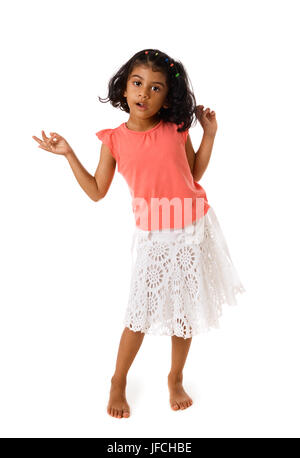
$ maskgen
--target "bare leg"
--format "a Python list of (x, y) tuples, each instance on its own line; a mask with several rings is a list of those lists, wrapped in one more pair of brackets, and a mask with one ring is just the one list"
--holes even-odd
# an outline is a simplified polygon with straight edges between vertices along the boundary
[(125, 391), (127, 379), (127, 373), (141, 345), (145, 334), (140, 332), (132, 332), (129, 328), (125, 327), (121, 337), (119, 347), (116, 364), (115, 372), (111, 380), (111, 384), (110, 397), (107, 408), (107, 412), (112, 416), (119, 418), (126, 418), (130, 416), (130, 409), (126, 399)]
[(182, 384), (183, 376), (183, 370), (185, 363), (189, 350), (191, 343), (192, 338), (185, 339), (181, 337), (176, 336), (172, 336), (172, 363), (170, 372), (168, 376), (168, 385), (170, 393), (170, 405), (173, 410), (182, 410), (192, 405), (192, 399), (188, 395), (183, 388)]

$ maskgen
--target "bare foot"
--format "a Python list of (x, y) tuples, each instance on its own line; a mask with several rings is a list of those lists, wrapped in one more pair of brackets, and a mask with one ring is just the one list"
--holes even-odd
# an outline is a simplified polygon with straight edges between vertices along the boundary
[(130, 409), (128, 404), (126, 398), (125, 394), (126, 380), (121, 380), (113, 376), (111, 380), (110, 398), (107, 406), (107, 410), (108, 414), (116, 418), (128, 418), (130, 415)]
[(170, 405), (173, 410), (183, 410), (187, 408), (192, 405), (193, 401), (183, 388), (182, 383), (182, 376), (175, 377), (169, 374), (168, 377), (168, 384), (170, 395)]

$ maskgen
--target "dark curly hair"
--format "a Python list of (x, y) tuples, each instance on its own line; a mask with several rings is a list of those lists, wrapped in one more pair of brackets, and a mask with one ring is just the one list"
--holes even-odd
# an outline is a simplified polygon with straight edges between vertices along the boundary
[(168, 88), (168, 92), (165, 102), (168, 103), (168, 108), (161, 108), (158, 113), (159, 118), (166, 122), (172, 122), (180, 126), (177, 130), (179, 133), (185, 131), (197, 122), (196, 114), (196, 102), (194, 94), (190, 87), (190, 81), (186, 71), (183, 65), (180, 61), (176, 61), (166, 54), (157, 49), (146, 49), (136, 53), (113, 75), (108, 84), (108, 95), (105, 100), (98, 96), (99, 101), (104, 103), (109, 102), (114, 106), (128, 113), (131, 111), (123, 94), (126, 89), (128, 78), (135, 66), (140, 65), (147, 65), (154, 71), (159, 71), (165, 75)]

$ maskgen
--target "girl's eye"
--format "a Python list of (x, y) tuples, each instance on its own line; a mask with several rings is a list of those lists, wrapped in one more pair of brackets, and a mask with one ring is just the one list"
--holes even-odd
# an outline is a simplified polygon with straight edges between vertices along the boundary
[[(160, 91), (160, 88), (156, 86), (152, 86), (154, 87), (159, 90), (158, 91), (154, 91), (156, 92)], [(137, 83), (140, 84), (141, 84), (140, 81), (134, 81), (133, 84)]]

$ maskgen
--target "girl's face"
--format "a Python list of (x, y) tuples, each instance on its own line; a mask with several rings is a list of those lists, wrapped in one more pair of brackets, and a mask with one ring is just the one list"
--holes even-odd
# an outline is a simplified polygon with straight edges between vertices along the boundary
[[(155, 72), (147, 66), (141, 65), (134, 67), (128, 78), (126, 90), (124, 93), (124, 97), (126, 97), (131, 116), (133, 115), (139, 118), (146, 119), (155, 116), (162, 106), (165, 108), (169, 107), (164, 102), (166, 98), (168, 90), (166, 82), (166, 78), (164, 74), (160, 72)], [(142, 109), (137, 106), (138, 101), (144, 104), (145, 108)]]

